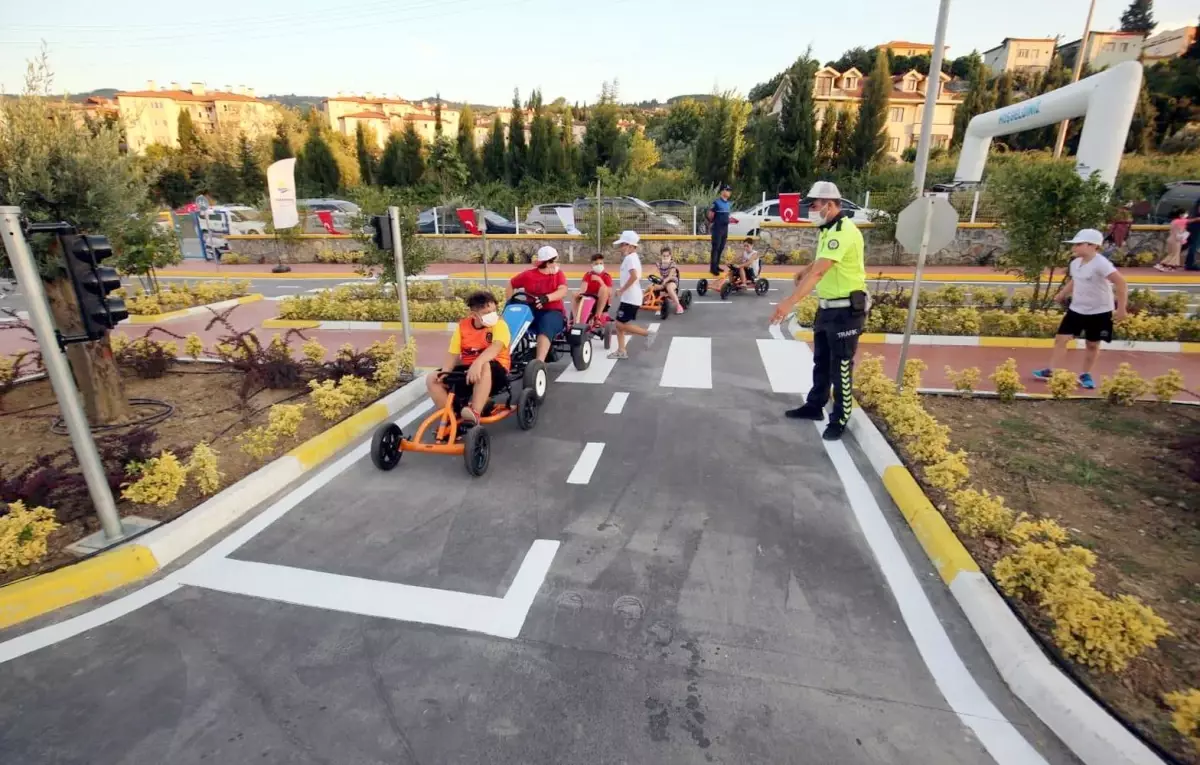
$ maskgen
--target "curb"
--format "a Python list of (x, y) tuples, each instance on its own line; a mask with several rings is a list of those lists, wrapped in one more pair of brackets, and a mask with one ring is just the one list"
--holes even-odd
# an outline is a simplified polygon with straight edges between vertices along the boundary
[[(1016, 349), (1035, 348), (1044, 349), (1053, 348), (1054, 338), (1021, 338), (939, 335), (913, 335), (910, 342), (912, 346), (988, 347), (993, 348)], [(1106, 346), (1108, 350), (1184, 354), (1200, 354), (1200, 342), (1114, 340)], [(902, 345), (903, 334), (865, 333), (859, 336), (859, 344)], [(810, 342), (813, 336), (811, 329), (801, 328), (797, 327), (791, 332), (794, 339)], [(1076, 339), (1070, 347), (1080, 350), (1085, 348), (1085, 341)]]
[(197, 270), (174, 270), (160, 274), (160, 277), (171, 278), (201, 278), (217, 280), (250, 279), (290, 280), (299, 279), (321, 279), (325, 280), (349, 278), (359, 278), (357, 273), (352, 271), (338, 272), (288, 272), (281, 274), (268, 271), (225, 272)]
[(230, 486), (181, 516), (113, 549), (76, 563), (0, 587), (0, 630), (62, 607), (146, 578), (165, 567), (219, 531), (251, 511), (282, 488), (318, 467), (375, 426), (415, 403), (426, 395), (423, 375), (357, 413), (317, 435)]
[[(313, 329), (347, 331), (403, 331), (403, 326), (402, 322), (310, 320), (267, 319), (260, 325), (265, 329)], [(411, 329), (417, 330), (453, 331), (458, 323), (450, 322), (410, 322)]]
[(145, 315), (130, 315), (126, 322), (133, 325), (155, 324), (176, 319), (205, 313), (211, 311), (219, 311), (239, 305), (263, 300), (264, 296), (258, 292), (240, 297), (214, 303), (164, 313)]

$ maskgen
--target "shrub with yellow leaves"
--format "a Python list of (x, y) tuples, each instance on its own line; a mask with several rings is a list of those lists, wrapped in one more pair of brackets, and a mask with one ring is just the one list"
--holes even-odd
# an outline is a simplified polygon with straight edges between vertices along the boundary
[(1078, 379), (1074, 372), (1063, 369), (1054, 369), (1048, 381), (1048, 389), (1052, 398), (1059, 400), (1064, 400), (1075, 394), (1078, 387)]
[(1008, 535), (1009, 540), (1018, 545), (1022, 545), (1028, 542), (1046, 542), (1054, 544), (1065, 544), (1068, 538), (1067, 531), (1053, 519), (1042, 519), (1032, 520), (1028, 514), (1022, 512), (1009, 530)]
[(1010, 402), (1014, 400), (1018, 394), (1024, 392), (1025, 387), (1022, 383), (1015, 359), (1009, 358), (1004, 362), (988, 377), (996, 386), (997, 393), (1001, 401)]
[(1172, 725), (1179, 733), (1189, 739), (1193, 747), (1200, 750), (1200, 690), (1192, 688), (1186, 691), (1180, 691), (1164, 694), (1163, 700), (1173, 710)]
[(1147, 391), (1149, 385), (1132, 367), (1128, 362), (1122, 362), (1113, 377), (1103, 376), (1099, 389), (1100, 395), (1110, 403), (1131, 406), (1142, 395)]
[(948, 452), (940, 461), (929, 464), (924, 467), (924, 477), (929, 484), (944, 491), (955, 491), (965, 483), (969, 477), (969, 469), (966, 461), (967, 455), (965, 451), (960, 450), (953, 452)]
[(928, 369), (928, 365), (921, 359), (910, 359), (906, 361), (902, 377), (901, 386), (902, 390), (915, 393), (920, 387), (922, 380), (923, 373)]
[(1042, 603), (1054, 620), (1053, 638), (1064, 654), (1087, 666), (1112, 672), (1124, 671), (1130, 660), (1155, 645), (1160, 637), (1172, 634), (1169, 625), (1136, 597), (1125, 595), (1112, 599), (1090, 586), (1080, 587), (1065, 586), (1056, 582), (1049, 587), (1042, 598)]
[(857, 364), (854, 379), (855, 390), (859, 399), (863, 405), (872, 408), (878, 408), (897, 395), (894, 382), (886, 376), (883, 370), (883, 360), (881, 356), (869, 354), (865, 354)]
[(969, 536), (979, 536), (983, 535), (1003, 537), (1013, 525), (1013, 512), (1004, 503), (1003, 497), (990, 494), (986, 489), (981, 491), (967, 488), (953, 493), (950, 498), (953, 505), (960, 529)]
[(306, 359), (314, 364), (320, 364), (324, 363), (326, 352), (325, 348), (316, 338), (311, 338), (302, 345), (302, 352)]
[(47, 555), (47, 537), (60, 526), (52, 509), (41, 507), (27, 509), (22, 500), (8, 504), (6, 513), (0, 516), (0, 573), (38, 562)]
[(978, 384), (981, 378), (981, 370), (977, 367), (971, 367), (956, 371), (947, 365), (944, 370), (947, 378), (952, 383), (954, 390), (964, 397), (969, 398), (973, 395), (975, 388)]
[(345, 392), (339, 389), (337, 384), (332, 380), (327, 380), (320, 382), (314, 380), (309, 382), (310, 396), (320, 416), (327, 420), (338, 420), (351, 405)]
[(803, 299), (799, 302), (794, 310), (794, 315), (798, 324), (803, 327), (811, 327), (814, 323), (818, 307), (818, 300), (814, 297), (809, 296)]
[(175, 501), (186, 482), (187, 472), (174, 453), (165, 450), (157, 457), (150, 458), (143, 463), (135, 463), (128, 466), (127, 471), (138, 478), (126, 486), (122, 491), (122, 497), (138, 504), (164, 507)]
[(268, 414), (268, 425), (248, 429), (236, 438), (245, 453), (259, 460), (274, 451), (281, 437), (293, 437), (297, 434), (307, 406), (303, 404), (276, 404), (271, 407)]
[(186, 473), (202, 496), (214, 494), (219, 487), (224, 474), (218, 470), (218, 453), (205, 442), (200, 442), (194, 448), (186, 466)]
[(399, 353), (397, 357), (398, 368), (403, 372), (411, 374), (415, 371), (416, 363), (417, 344), (415, 338), (411, 338), (406, 341), (405, 347)]
[(1165, 373), (1155, 377), (1150, 381), (1156, 400), (1162, 403), (1170, 403), (1176, 395), (1185, 389), (1185, 381), (1181, 372), (1177, 369), (1170, 369)]
[(1019, 546), (1017, 550), (997, 561), (992, 573), (1001, 589), (1010, 596), (1024, 595), (1043, 596), (1051, 586), (1077, 589), (1091, 586), (1094, 579), (1091, 567), (1095, 565), (1096, 557), (1091, 551), (1079, 546), (1061, 547), (1055, 544), (1040, 542), (1029, 542)]
[(114, 354), (118, 354), (128, 346), (130, 342), (130, 337), (124, 333), (114, 331), (109, 334), (109, 338), (110, 346)]

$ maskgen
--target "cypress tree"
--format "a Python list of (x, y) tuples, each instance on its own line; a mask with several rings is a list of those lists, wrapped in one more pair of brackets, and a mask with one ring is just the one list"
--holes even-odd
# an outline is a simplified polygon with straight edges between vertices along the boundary
[(488, 180), (503, 182), (506, 178), (506, 155), (504, 126), (498, 113), (494, 118), (490, 134), (483, 150), (483, 163), (484, 175)]
[(456, 139), (456, 148), (461, 159), (468, 172), (469, 178), (476, 182), (482, 180), (480, 160), (475, 144), (474, 131), (475, 118), (470, 105), (466, 103), (460, 115), (459, 129)]
[(855, 127), (850, 140), (850, 169), (861, 172), (866, 171), (883, 157), (887, 146), (885, 130), (889, 104), (889, 96), (893, 87), (888, 52), (884, 50), (877, 55), (866, 84)]
[(509, 134), (507, 158), (507, 167), (509, 180), (514, 185), (518, 185), (525, 176), (528, 168), (528, 151), (524, 129), (524, 117), (518, 89), (514, 89), (514, 97), (512, 103), (512, 115), (509, 127)]
[(372, 185), (377, 182), (378, 170), (375, 157), (368, 143), (364, 125), (360, 122), (356, 127), (355, 139), (357, 159), (362, 183), (366, 185)]

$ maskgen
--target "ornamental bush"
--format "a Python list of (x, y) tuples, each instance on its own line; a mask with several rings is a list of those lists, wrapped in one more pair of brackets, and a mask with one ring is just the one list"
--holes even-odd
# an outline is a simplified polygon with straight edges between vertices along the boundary
[(1040, 598), (1053, 586), (1068, 589), (1090, 588), (1095, 577), (1090, 568), (1095, 565), (1096, 557), (1091, 551), (1076, 545), (1065, 547), (1043, 542), (1029, 542), (1019, 546), (1015, 551), (997, 561), (993, 569), (993, 576), (1000, 587), (1008, 596), (1032, 596)]
[(959, 527), (968, 536), (986, 536), (1002, 537), (1006, 535), (1013, 525), (1013, 513), (1004, 503), (1003, 497), (992, 495), (986, 490), (964, 489), (953, 493), (949, 499), (954, 507)]
[(198, 359), (204, 354), (204, 344), (200, 337), (194, 333), (189, 333), (185, 339), (184, 351), (186, 355), (193, 359)]
[(1181, 372), (1176, 369), (1171, 369), (1162, 375), (1154, 377), (1151, 381), (1151, 386), (1154, 392), (1156, 400), (1162, 403), (1170, 403), (1178, 393), (1185, 389), (1185, 381)]
[(1031, 520), (1027, 514), (1021, 513), (1008, 532), (1008, 539), (1019, 546), (1029, 542), (1044, 542), (1061, 545), (1066, 543), (1068, 538), (1067, 531), (1062, 526), (1052, 519), (1045, 519)]
[(248, 429), (236, 438), (245, 453), (258, 459), (262, 459), (274, 451), (280, 438), (293, 437), (297, 434), (307, 405), (303, 404), (290, 405), (286, 404), (276, 404), (271, 407), (268, 414), (268, 425)]
[(1164, 694), (1164, 702), (1175, 711), (1172, 716), (1172, 725), (1181, 734), (1189, 739), (1193, 747), (1200, 751), (1200, 690), (1192, 689)]
[(1103, 376), (1099, 389), (1100, 395), (1110, 403), (1131, 406), (1142, 395), (1147, 391), (1149, 385), (1132, 367), (1129, 363), (1121, 363), (1113, 377)]
[(202, 496), (214, 494), (219, 487), (224, 474), (218, 470), (218, 453), (205, 442), (200, 442), (194, 447), (187, 464), (186, 469), (187, 474)]
[(1170, 625), (1136, 597), (1126, 595), (1110, 598), (1092, 587), (1073, 587), (1055, 584), (1048, 588), (1042, 599), (1042, 603), (1054, 620), (1053, 638), (1064, 654), (1087, 666), (1112, 672), (1124, 671), (1130, 660), (1155, 645), (1159, 638), (1171, 634)]
[(954, 491), (960, 488), (969, 478), (969, 469), (966, 461), (967, 455), (965, 451), (960, 450), (955, 452), (947, 452), (941, 460), (924, 466), (924, 475), (926, 480), (930, 485), (945, 491)]
[(122, 491), (122, 497), (138, 504), (166, 507), (176, 500), (180, 491), (185, 485), (188, 473), (174, 453), (165, 450), (157, 457), (153, 457), (142, 463), (133, 463), (127, 467), (127, 472), (132, 476), (137, 476), (136, 480), (126, 486)]
[(8, 504), (5, 514), (0, 515), (0, 573), (38, 562), (47, 555), (47, 540), (50, 534), (60, 526), (55, 517), (55, 512), (51, 509), (44, 507), (27, 508), (21, 500)]
[(1009, 358), (999, 366), (989, 377), (996, 386), (997, 393), (1001, 401), (1010, 402), (1014, 400), (1018, 394), (1024, 392), (1025, 388), (1021, 381), (1015, 359)]
[(1064, 400), (1075, 394), (1078, 386), (1078, 379), (1074, 372), (1063, 369), (1057, 369), (1052, 371), (1051, 375), (1048, 381), (1048, 389), (1052, 398), (1059, 400)]
[(956, 371), (947, 365), (944, 370), (947, 379), (951, 381), (955, 391), (966, 398), (970, 398), (979, 382), (981, 377), (981, 370), (977, 367), (971, 367)]

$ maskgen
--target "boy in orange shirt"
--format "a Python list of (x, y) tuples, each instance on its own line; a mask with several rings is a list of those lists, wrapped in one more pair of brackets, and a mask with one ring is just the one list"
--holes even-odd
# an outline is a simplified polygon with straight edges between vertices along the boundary
[(466, 383), (470, 388), (470, 403), (462, 409), (462, 419), (465, 424), (476, 425), (488, 400), (504, 388), (511, 365), (510, 352), (511, 332), (498, 313), (496, 300), (492, 292), (480, 291), (469, 296), (467, 302), (470, 314), (458, 323), (451, 340), (446, 359), (439, 372), (427, 376), (427, 390), (438, 408), (445, 407), (450, 391), (444, 379), (445, 373), (455, 371), (466, 372)]

